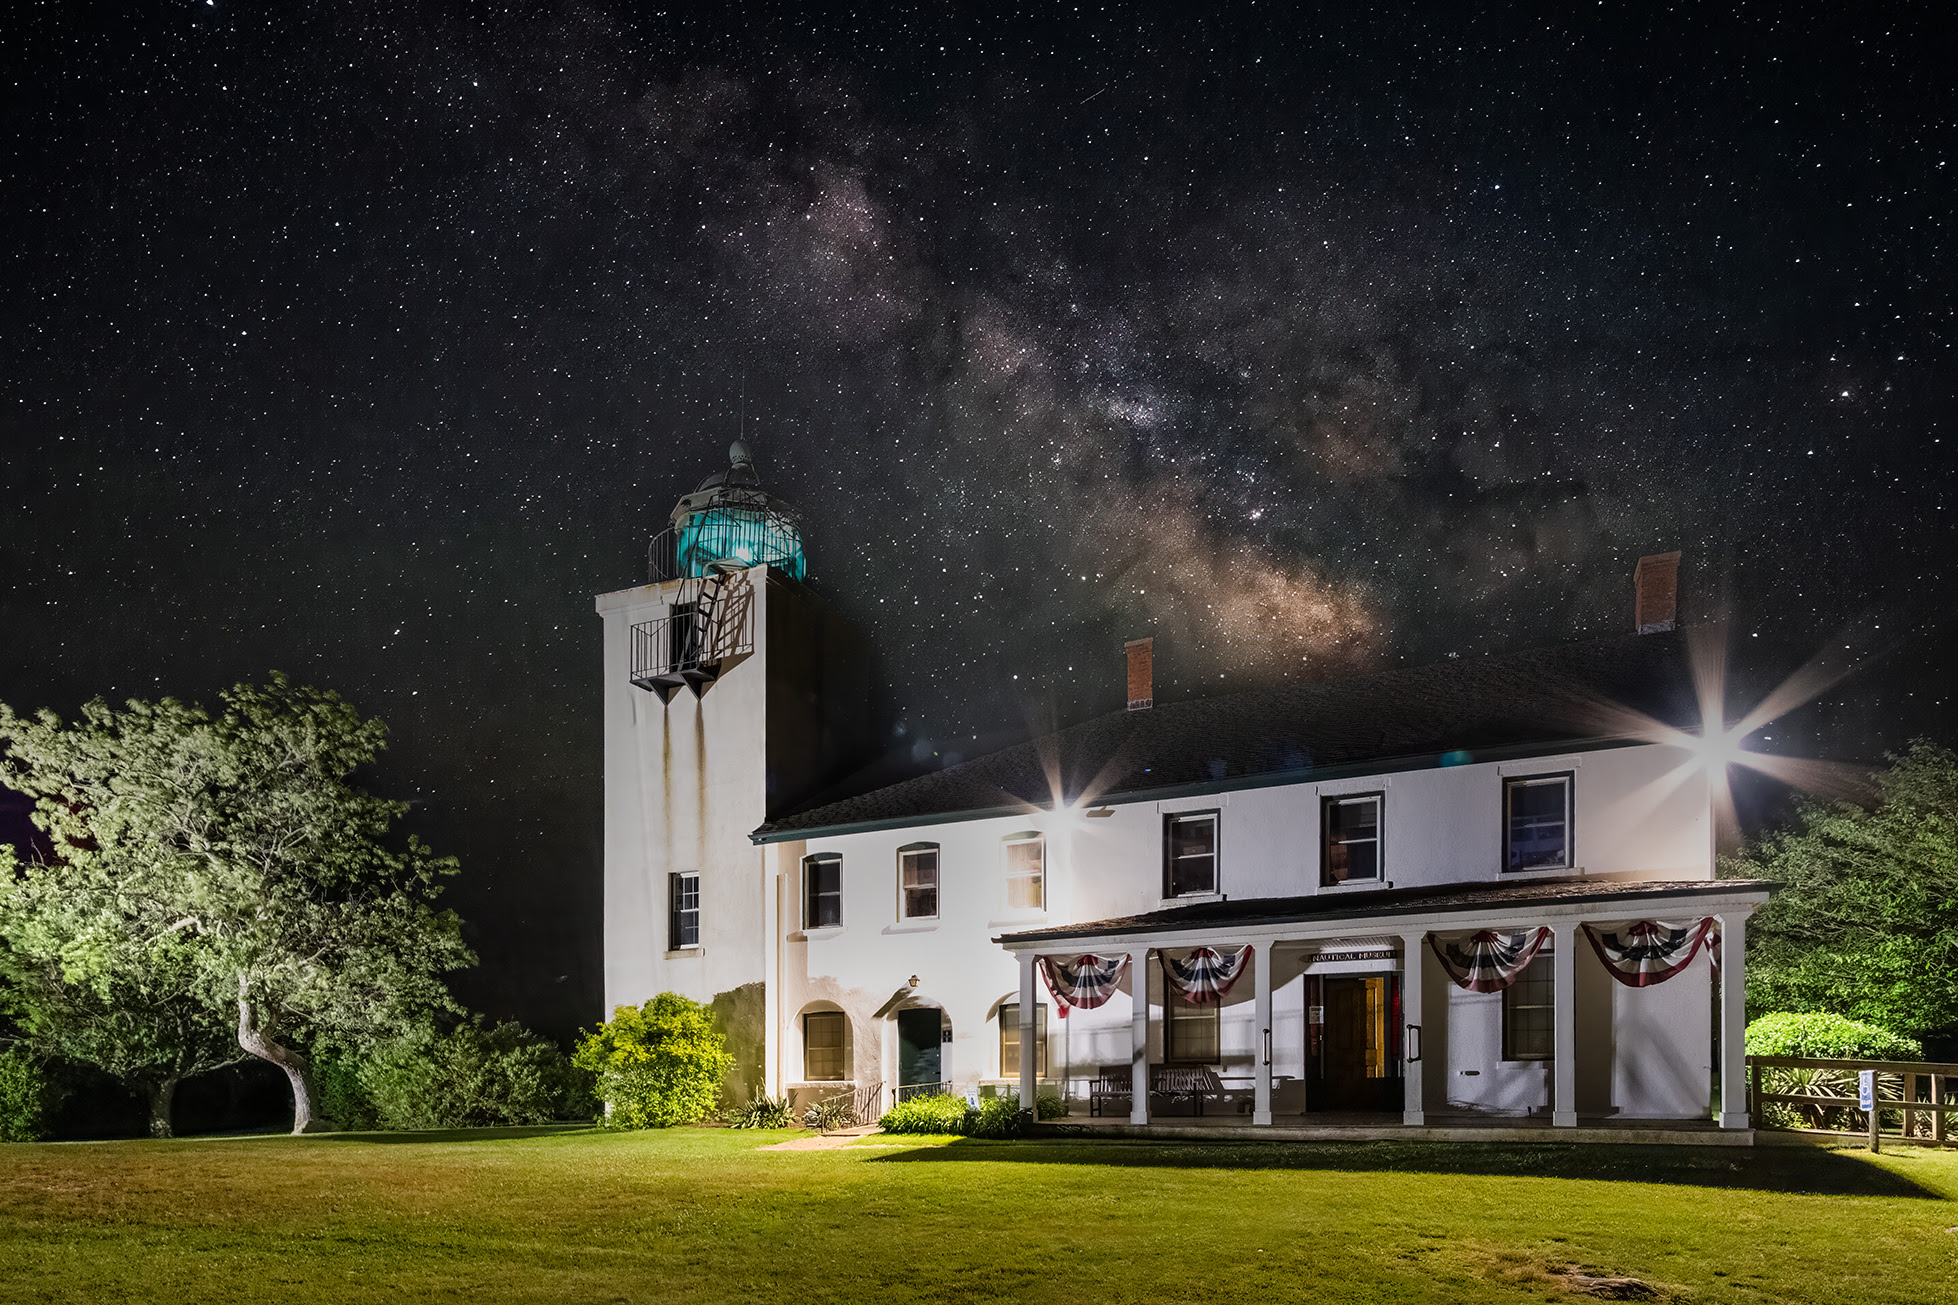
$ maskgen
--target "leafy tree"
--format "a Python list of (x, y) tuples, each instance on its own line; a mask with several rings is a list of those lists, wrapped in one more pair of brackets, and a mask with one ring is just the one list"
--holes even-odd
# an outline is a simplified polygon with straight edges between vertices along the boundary
[(122, 1082), (146, 1100), (152, 1137), (173, 1136), (172, 1111), (176, 1089), (181, 1080), (238, 1062), (245, 1056), (224, 1023), (222, 1010), (206, 997), (202, 974), (181, 935), (163, 941), (140, 958), (122, 947), (110, 965), (97, 956), (94, 982), (70, 982), (64, 974), (58, 948), (44, 943), (71, 937), (77, 899), (50, 890), (45, 877), (26, 881), (8, 872), (4, 850), (0, 848), (0, 930), (8, 930), (14, 945), (0, 948), (0, 972), (8, 981), (3, 992), (7, 1010), (22, 1032), (24, 1045), (41, 1057), (93, 1065)]
[(133, 971), (151, 980), (184, 959), (200, 998), (228, 1009), (237, 1047), (284, 1070), (293, 1091), (295, 1133), (317, 1127), (309, 1058), (299, 1049), (318, 1038), (378, 1039), (411, 1028), (431, 1009), (454, 1009), (439, 975), (472, 962), (453, 913), (435, 910), (440, 878), (457, 868), (413, 837), (397, 846), (388, 835), (406, 805), (363, 792), (349, 779), (385, 747), (385, 727), (329, 692), (298, 686), (275, 674), (270, 685), (239, 684), (226, 692), (218, 715), (171, 699), (129, 702), (119, 711), (96, 699), (71, 726), (48, 711), (26, 719), (0, 704), (0, 781), (37, 798), (36, 821), (51, 837), (53, 854), (19, 875), (9, 901), (68, 893), (76, 905), (62, 936), (36, 935), (15, 909), (0, 911), (8, 946), (58, 963), (63, 982), (91, 988), (109, 1006), (128, 992), (117, 980)]
[(723, 1080), (735, 1064), (708, 1008), (668, 991), (639, 1007), (619, 1006), (612, 1019), (586, 1035), (574, 1053), (573, 1063), (594, 1075), (596, 1096), (607, 1107), (603, 1122), (615, 1128), (644, 1128), (696, 1122), (714, 1110)]
[(1752, 1013), (1828, 1011), (1918, 1039), (1958, 1028), (1958, 757), (1922, 740), (1909, 746), (1878, 779), (1879, 799), (1872, 805), (1804, 803), (1791, 829), (1722, 864), (1723, 876), (1772, 878), (1783, 885), (1748, 924), (1747, 1001)]

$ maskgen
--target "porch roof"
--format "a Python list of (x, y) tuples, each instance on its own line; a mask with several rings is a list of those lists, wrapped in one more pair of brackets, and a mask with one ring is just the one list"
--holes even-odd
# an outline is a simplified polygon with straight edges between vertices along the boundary
[(1518, 908), (1567, 908), (1589, 904), (1623, 904), (1635, 912), (1654, 899), (1741, 899), (1751, 907), (1765, 901), (1774, 881), (1754, 879), (1663, 881), (1560, 877), (1521, 882), (1459, 883), (1416, 888), (1337, 892), (1297, 897), (1207, 901), (1135, 915), (1004, 934), (994, 940), (1010, 949), (1041, 942), (1240, 928), (1264, 931), (1276, 926), (1370, 920), (1434, 914), (1464, 914)]

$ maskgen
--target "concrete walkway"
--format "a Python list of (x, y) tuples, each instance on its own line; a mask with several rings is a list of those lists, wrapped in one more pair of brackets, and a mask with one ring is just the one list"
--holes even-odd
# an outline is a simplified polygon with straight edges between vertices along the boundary
[(778, 1143), (758, 1148), (759, 1151), (816, 1151), (843, 1148), (881, 1130), (873, 1124)]

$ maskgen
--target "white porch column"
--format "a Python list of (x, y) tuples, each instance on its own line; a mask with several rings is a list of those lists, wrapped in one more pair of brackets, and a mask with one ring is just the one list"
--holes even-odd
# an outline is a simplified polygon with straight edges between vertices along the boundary
[(1253, 1119), (1253, 1125), (1270, 1125), (1272, 1121), (1272, 1062), (1273, 1031), (1271, 962), (1272, 956), (1272, 941), (1253, 942), (1256, 1042), (1254, 1053), (1256, 1064)]
[(1035, 967), (1036, 953), (1022, 950), (1019, 954), (1019, 1052), (1020, 1056), (1019, 1099), (1021, 1111), (1037, 1111), (1037, 1070), (1039, 1049), (1036, 1044), (1037, 1022)]
[(1132, 1088), (1132, 1106), (1130, 1122), (1136, 1125), (1149, 1124), (1149, 981), (1148, 948), (1139, 948), (1131, 952), (1130, 974), (1133, 999)]
[(1425, 932), (1402, 933), (1403, 963), (1401, 987), (1401, 1002), (1403, 1022), (1404, 1125), (1419, 1126), (1424, 1124), (1424, 1076), (1425, 1034), (1423, 1011), (1424, 966), (1427, 949)]
[(1575, 996), (1576, 922), (1552, 922), (1553, 946), (1553, 1073), (1552, 1124), (1557, 1127), (1574, 1127), (1577, 1122), (1575, 1103), (1576, 1076), (1575, 1071)]
[(1744, 1038), (1745, 1034), (1745, 914), (1735, 913), (1718, 917), (1721, 931), (1720, 1007), (1721, 1105), (1718, 1122), (1721, 1128), (1746, 1129), (1749, 1124)]

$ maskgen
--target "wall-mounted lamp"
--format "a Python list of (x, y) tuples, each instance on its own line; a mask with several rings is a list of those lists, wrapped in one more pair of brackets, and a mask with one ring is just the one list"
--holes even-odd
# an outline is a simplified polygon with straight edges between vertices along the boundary
[(919, 986), (921, 981), (918, 975), (914, 974), (908, 978), (908, 986), (915, 988)]

